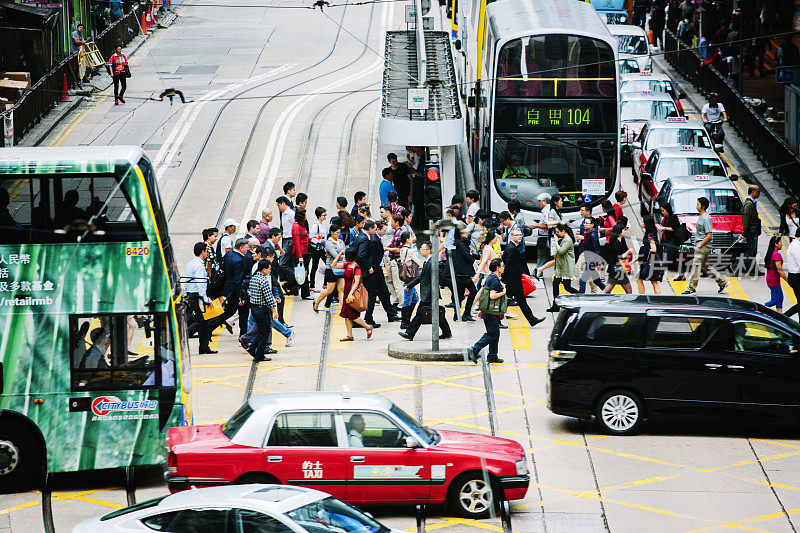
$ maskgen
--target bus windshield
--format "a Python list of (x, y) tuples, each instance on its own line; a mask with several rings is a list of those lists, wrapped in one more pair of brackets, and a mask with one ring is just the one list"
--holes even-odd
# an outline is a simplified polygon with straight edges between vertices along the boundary
[[(596, 201), (603, 198), (614, 184), (617, 148), (615, 139), (578, 139), (560, 140), (554, 137), (545, 139), (496, 136), (493, 155), (493, 174), (497, 190), (505, 202), (517, 198), (525, 208), (537, 208), (536, 197), (543, 192), (550, 194), (560, 193), (564, 199), (564, 208), (575, 207), (585, 201)], [(588, 186), (586, 182), (591, 180), (593, 184), (601, 183), (593, 198), (585, 198), (582, 193)]]
[(498, 56), (496, 78), (496, 93), (498, 98), (519, 97), (595, 97), (614, 98), (616, 89), (613, 49), (603, 41), (586, 37), (558, 34), (551, 34), (513, 39), (502, 46)]
[(646, 55), (648, 52), (647, 42), (644, 36), (638, 35), (620, 35), (615, 36), (618, 40), (619, 44), (618, 48), (618, 52), (623, 53), (627, 53), (637, 55)]
[(620, 111), (620, 121), (642, 121), (658, 119), (663, 119), (672, 116), (678, 116), (677, 109), (672, 101), (645, 100), (630, 100), (621, 102)]
[(658, 147), (667, 146), (674, 146), (689, 145), (699, 147), (712, 148), (706, 132), (702, 129), (686, 128), (655, 128), (650, 131), (647, 137), (645, 149), (649, 150), (653, 150)]
[(735, 190), (731, 189), (693, 189), (691, 190), (685, 190), (675, 191), (670, 199), (674, 213), (679, 214), (697, 214), (696, 206), (698, 197), (704, 196), (709, 199), (709, 205), (707, 212), (712, 215), (741, 215), (742, 203)]

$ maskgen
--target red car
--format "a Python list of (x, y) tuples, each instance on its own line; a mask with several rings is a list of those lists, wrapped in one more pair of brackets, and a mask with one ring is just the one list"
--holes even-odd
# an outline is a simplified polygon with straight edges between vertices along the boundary
[(447, 504), (452, 511), (462, 516), (474, 518), (487, 516), (495, 501), (523, 499), (528, 489), (529, 475), (524, 450), (517, 441), (485, 435), (428, 429), (383, 396), (361, 393), (297, 392), (255, 395), (224, 424), (170, 428), (167, 438), (167, 480), (170, 491), (238, 483), (278, 483), (311, 487), (328, 493), (347, 502), (359, 504), (420, 503)]

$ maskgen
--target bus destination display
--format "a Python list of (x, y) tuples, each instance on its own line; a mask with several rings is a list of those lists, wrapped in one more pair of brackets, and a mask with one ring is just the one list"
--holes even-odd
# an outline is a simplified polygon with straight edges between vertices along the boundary
[(605, 124), (609, 117), (613, 119), (617, 115), (613, 103), (609, 104), (594, 102), (550, 102), (498, 103), (495, 125), (495, 131), (502, 132), (533, 133), (561, 133), (565, 132), (584, 133), (601, 133), (606, 131)]

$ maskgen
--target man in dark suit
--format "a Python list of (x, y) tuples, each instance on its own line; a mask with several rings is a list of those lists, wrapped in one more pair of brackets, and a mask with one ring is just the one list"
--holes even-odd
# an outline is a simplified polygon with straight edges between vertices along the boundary
[[(431, 318), (433, 297), (431, 275), (432, 277), (432, 267), (430, 259), (431, 253), (431, 244), (427, 242), (420, 244), (419, 250), (420, 254), (424, 260), (423, 268), (419, 276), (405, 284), (405, 289), (409, 290), (417, 285), (420, 285), (420, 300), (416, 314), (405, 332), (400, 331), (399, 335), (412, 341), (422, 323), (431, 323)], [(444, 307), (438, 306), (439, 298), (438, 292), (435, 298), (439, 314), (439, 325), (441, 329), (440, 339), (452, 338), (451, 330), (446, 319)]]
[[(376, 328), (381, 326), (374, 321), (373, 315), (376, 299), (380, 300), (390, 322), (399, 321), (397, 311), (391, 303), (391, 300), (381, 264), (383, 260), (384, 252), (383, 244), (376, 233), (377, 229), (374, 220), (367, 220), (364, 224), (363, 233), (358, 235), (354, 240), (357, 252), (357, 262), (362, 273), (363, 282), (368, 293), (368, 307), (364, 317), (364, 321)], [(362, 236), (362, 234), (367, 238), (366, 243)]]
[(509, 240), (502, 255), (502, 259), (505, 269), (502, 275), (502, 280), (506, 287), (506, 294), (514, 299), (525, 317), (532, 327), (546, 319), (535, 317), (527, 303), (522, 284), (522, 280), (524, 257), (519, 249), (523, 238), (521, 229), (515, 228), (510, 231)]
[(235, 241), (233, 249), (223, 257), (223, 269), (226, 277), (222, 295), (225, 299), (224, 310), (223, 314), (216, 318), (216, 326), (221, 324), (238, 312), (239, 319), (240, 337), (247, 332), (247, 326), (249, 311), (243, 300), (241, 292), (245, 277), (250, 275), (254, 264), (260, 259), (260, 255), (252, 253), (248, 240), (241, 238)]

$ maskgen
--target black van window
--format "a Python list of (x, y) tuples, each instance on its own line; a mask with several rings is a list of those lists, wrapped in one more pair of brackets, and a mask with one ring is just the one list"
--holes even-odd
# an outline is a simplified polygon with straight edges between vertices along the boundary
[(737, 322), (733, 324), (733, 350), (739, 352), (755, 352), (764, 354), (783, 355), (790, 355), (790, 346), (795, 344), (793, 337), (789, 334), (772, 326), (760, 322)]
[(638, 315), (612, 315), (596, 313), (585, 313), (580, 322), (573, 330), (570, 340), (570, 344), (624, 347), (635, 347), (639, 345), (645, 317)]
[(648, 323), (646, 334), (646, 347), (665, 348), (698, 349), (706, 342), (710, 335), (714, 333), (720, 324), (721, 320), (704, 317), (651, 317)]

